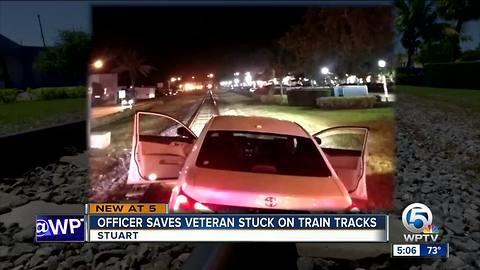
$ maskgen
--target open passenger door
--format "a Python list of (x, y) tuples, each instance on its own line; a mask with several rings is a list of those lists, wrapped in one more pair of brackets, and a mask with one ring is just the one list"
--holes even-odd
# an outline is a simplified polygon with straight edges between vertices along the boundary
[(366, 171), (368, 152), (367, 146), (368, 132), (368, 127), (343, 126), (326, 129), (315, 134), (312, 136), (320, 146), (338, 176), (341, 180), (353, 199), (368, 200), (366, 181)]
[(197, 138), (195, 134), (185, 125), (173, 117), (164, 114), (149, 112), (136, 112), (134, 119), (134, 123), (132, 143), (132, 147), (127, 184), (136, 184), (151, 183), (168, 180), (176, 180), (183, 165)]

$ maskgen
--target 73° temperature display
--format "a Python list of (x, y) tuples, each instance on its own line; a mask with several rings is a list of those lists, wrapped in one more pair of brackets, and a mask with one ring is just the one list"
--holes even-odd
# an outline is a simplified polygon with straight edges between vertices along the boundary
[(438, 243), (434, 244), (392, 244), (392, 257), (442, 257), (446, 258), (449, 254), (449, 247), (448, 243)]

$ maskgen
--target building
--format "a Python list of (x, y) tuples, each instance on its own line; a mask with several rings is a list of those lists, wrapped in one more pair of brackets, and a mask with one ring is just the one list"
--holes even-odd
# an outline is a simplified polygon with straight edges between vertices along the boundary
[(24, 46), (20, 45), (0, 34), (0, 88), (13, 88), (22, 89), (43, 87), (66, 86), (71, 86), (79, 84), (70, 79), (66, 78), (60, 74), (49, 73), (34, 69), (34, 63), (39, 54), (45, 49), (44, 47)]
[(104, 73), (102, 74), (99, 73), (95, 74), (90, 74), (88, 77), (88, 92), (91, 98), (92, 106), (103, 105), (114, 105), (119, 103), (118, 88), (118, 75), (115, 73)]

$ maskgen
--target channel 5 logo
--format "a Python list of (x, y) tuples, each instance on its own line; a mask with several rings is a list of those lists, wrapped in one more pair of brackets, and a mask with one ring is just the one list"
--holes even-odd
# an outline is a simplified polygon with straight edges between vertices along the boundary
[(36, 242), (85, 242), (85, 220), (83, 215), (43, 215), (41, 216), (36, 216)]
[(413, 234), (404, 234), (405, 241), (410, 242), (417, 242), (421, 240), (425, 241), (437, 241), (438, 237), (439, 230), (436, 225), (432, 224), (433, 220), (433, 216), (431, 210), (425, 205), (421, 203), (413, 203), (405, 208), (402, 214), (402, 222), (405, 228)]

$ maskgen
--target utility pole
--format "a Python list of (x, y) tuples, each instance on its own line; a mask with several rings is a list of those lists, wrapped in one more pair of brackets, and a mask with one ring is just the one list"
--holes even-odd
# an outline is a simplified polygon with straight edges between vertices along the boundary
[(43, 30), (40, 17), (40, 14), (37, 14), (38, 21), (39, 23), (40, 31), (43, 43), (43, 46), (46, 47), (46, 43), (45, 42)]

